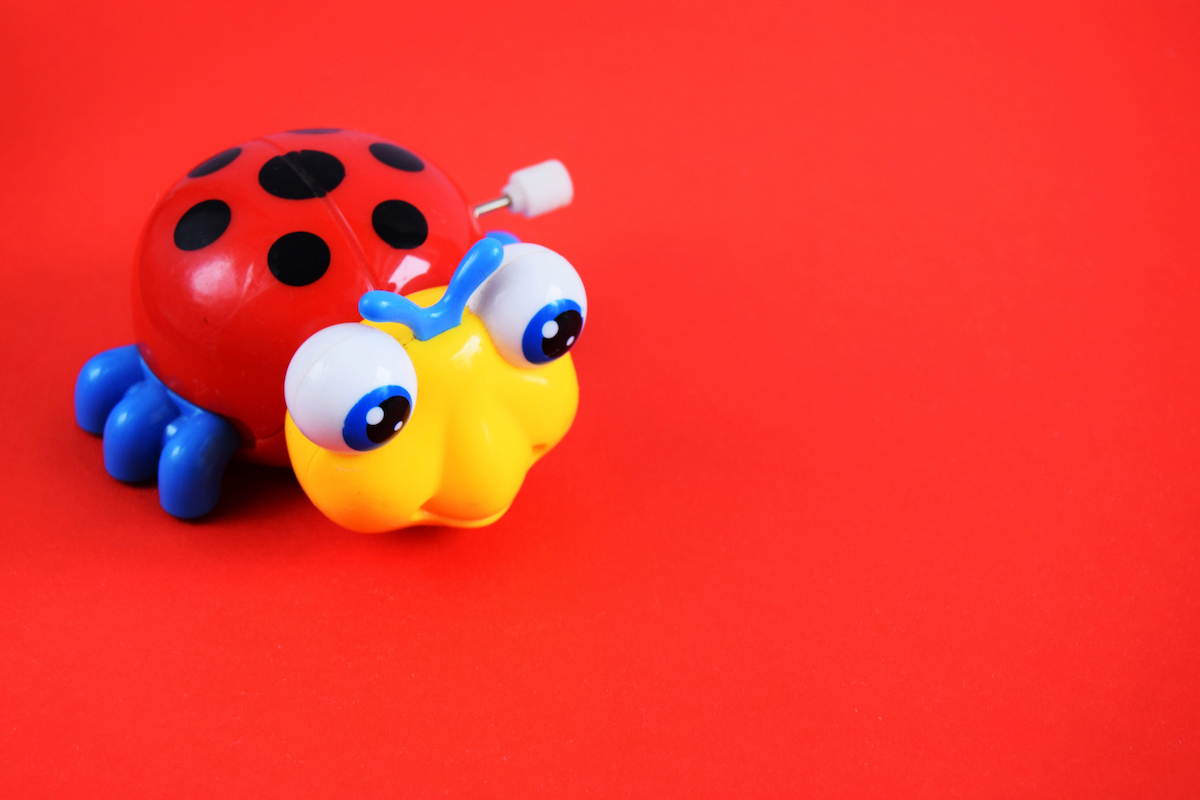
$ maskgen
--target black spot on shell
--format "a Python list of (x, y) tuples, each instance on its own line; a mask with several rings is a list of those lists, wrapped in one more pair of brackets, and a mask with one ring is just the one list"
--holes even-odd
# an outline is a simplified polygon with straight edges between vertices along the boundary
[(377, 235), (390, 246), (397, 249), (413, 249), (424, 243), (428, 235), (428, 225), (426, 219), (420, 210), (410, 203), (400, 200), (386, 200), (377, 205), (372, 214), (372, 224)]
[(339, 132), (342, 129), (336, 128), (308, 128), (304, 129), (297, 129), (288, 131), (288, 133), (299, 134), (309, 134), (313, 135), (320, 134), (327, 134)]
[(328, 246), (320, 236), (306, 231), (298, 231), (283, 235), (273, 243), (268, 252), (267, 260), (270, 271), (282, 283), (292, 286), (305, 286), (318, 280), (324, 275), (330, 264), (331, 254)]
[(393, 144), (380, 142), (369, 145), (369, 149), (373, 156), (382, 163), (396, 169), (408, 172), (418, 172), (424, 170), (424, 162), (414, 154)]
[(174, 243), (180, 250), (193, 251), (201, 249), (216, 241), (226, 230), (231, 220), (231, 208), (221, 200), (212, 199), (198, 203), (185, 212), (176, 224), (174, 232)]
[(267, 161), (260, 170), (258, 178), (261, 187), (274, 196), (284, 199), (306, 199), (324, 196), (335, 189), (345, 177), (344, 165), (334, 156), (318, 150), (301, 150), (274, 157)]
[(198, 165), (186, 174), (188, 178), (199, 178), (214, 173), (227, 166), (231, 163), (239, 156), (242, 151), (240, 147), (233, 147), (215, 155)]

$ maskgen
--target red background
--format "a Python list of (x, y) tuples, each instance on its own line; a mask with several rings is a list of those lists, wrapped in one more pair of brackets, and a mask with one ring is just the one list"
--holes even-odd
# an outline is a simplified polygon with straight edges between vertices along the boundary
[[(1200, 103), (1195, 5), (969, 5), (521, 3), (480, 6), (218, 1), (194, 4), (7, 3), (0, 13), (3, 178), (0, 208), (3, 511), (0, 532), (0, 792), (9, 797), (761, 796), (1194, 797), (1200, 789), (1198, 660)], [(585, 275), (593, 314), (576, 356), (583, 397), (575, 429), (532, 473), (508, 516), (487, 530), (354, 535), (324, 520), (286, 472), (233, 467), (220, 510), (198, 525), (167, 518), (150, 487), (125, 487), (104, 475), (100, 443), (72, 423), (72, 382), (87, 356), (131, 340), (129, 277), (136, 235), (156, 195), (209, 154), (267, 131), (326, 124), (364, 129), (408, 145), (443, 168), (477, 201), (492, 197), (512, 168), (559, 156), (577, 178), (575, 206), (533, 222), (492, 221), (565, 253)]]

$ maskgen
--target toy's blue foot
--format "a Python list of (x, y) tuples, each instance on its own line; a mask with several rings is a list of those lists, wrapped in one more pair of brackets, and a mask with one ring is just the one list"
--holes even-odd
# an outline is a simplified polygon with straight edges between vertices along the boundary
[(189, 402), (167, 389), (143, 362), (134, 345), (109, 350), (88, 361), (77, 380), (75, 399), (77, 422), (91, 433), (104, 433), (104, 465), (111, 476), (123, 481), (141, 481), (157, 476), (161, 506), (174, 516), (185, 518), (200, 517), (212, 510), (218, 501), (222, 474), (241, 441), (235, 429), (224, 419)]
[(78, 377), (75, 390), (75, 407), (78, 424), (85, 430), (96, 435), (103, 434), (107, 417), (113, 408), (122, 398), (130, 386), (143, 380), (141, 361), (136, 345), (128, 345), (103, 352), (95, 356), (85, 364)]
[(110, 412), (103, 430), (105, 468), (112, 477), (127, 482), (148, 480), (156, 475), (159, 454), (163, 445), (163, 434), (168, 424), (178, 416), (179, 412), (161, 384), (142, 381), (132, 385)]
[(222, 418), (209, 412), (203, 412), (179, 418), (166, 428), (162, 451), (158, 463), (158, 485), (161, 506), (169, 513), (180, 518), (194, 518), (206, 514), (215, 507), (219, 498), (222, 475), (229, 461), (240, 446), (240, 438), (234, 428)]

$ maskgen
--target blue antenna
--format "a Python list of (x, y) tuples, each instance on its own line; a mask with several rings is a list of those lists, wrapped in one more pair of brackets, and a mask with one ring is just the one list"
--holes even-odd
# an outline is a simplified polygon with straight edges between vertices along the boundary
[(485, 237), (473, 245), (463, 257), (451, 278), (447, 289), (437, 303), (427, 308), (423, 308), (407, 298), (393, 292), (376, 290), (365, 293), (359, 301), (359, 312), (364, 319), (374, 322), (399, 322), (409, 327), (417, 339), (426, 341), (459, 325), (467, 302), (476, 289), (497, 270), (503, 259), (503, 245), (497, 238)]

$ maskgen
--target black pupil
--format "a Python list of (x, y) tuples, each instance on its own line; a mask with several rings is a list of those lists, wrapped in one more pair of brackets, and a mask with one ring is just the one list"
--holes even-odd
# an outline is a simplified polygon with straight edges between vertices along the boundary
[(408, 399), (399, 395), (388, 398), (378, 405), (385, 412), (382, 420), (374, 425), (368, 424), (366, 431), (367, 438), (373, 443), (382, 444), (398, 433), (397, 424), (406, 422), (410, 413), (410, 404)]
[(578, 338), (583, 326), (583, 320), (581, 314), (574, 310), (566, 310), (555, 317), (558, 328), (554, 336), (542, 339), (542, 350), (545, 356), (550, 359), (557, 359), (570, 350)]

